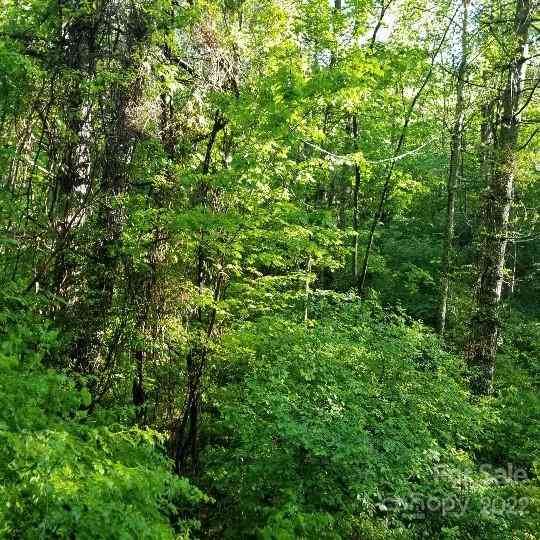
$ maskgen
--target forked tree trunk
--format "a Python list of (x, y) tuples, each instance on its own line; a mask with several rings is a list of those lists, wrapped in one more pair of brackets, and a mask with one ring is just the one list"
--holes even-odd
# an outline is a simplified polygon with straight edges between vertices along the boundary
[(376, 228), (383, 218), (386, 202), (393, 188), (393, 172), (400, 153), (405, 143), (408, 131), (408, 128), (417, 104), (423, 92), (431, 78), (434, 71), (436, 59), (445, 41), (453, 21), (453, 17), (446, 27), (440, 40), (431, 57), (431, 63), (428, 71), (415, 94), (407, 110), (399, 138), (392, 158), (386, 171), (384, 184), (381, 193), (377, 209), (374, 215), (369, 233), (362, 266), (362, 270), (357, 285), (358, 294), (362, 295), (366, 281), (368, 269)]

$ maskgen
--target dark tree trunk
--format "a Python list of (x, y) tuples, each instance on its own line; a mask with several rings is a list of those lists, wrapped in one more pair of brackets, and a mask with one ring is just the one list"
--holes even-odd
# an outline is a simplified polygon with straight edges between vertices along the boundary
[[(352, 269), (353, 281), (356, 286), (358, 285), (358, 274), (359, 236), (358, 238), (359, 231), (359, 194), (361, 177), (359, 164), (355, 161), (354, 166), (354, 175), (353, 198), (353, 228), (354, 232), (353, 257)], [(353, 133), (355, 150), (358, 150), (358, 131), (357, 116), (353, 114), (352, 121), (352, 129)]]

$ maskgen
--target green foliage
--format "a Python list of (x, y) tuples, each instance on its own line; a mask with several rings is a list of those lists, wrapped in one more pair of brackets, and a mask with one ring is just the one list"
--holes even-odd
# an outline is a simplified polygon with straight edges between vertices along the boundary
[[(214, 378), (221, 383), (209, 399), (219, 412), (211, 422), (208, 436), (213, 442), (205, 452), (206, 482), (218, 502), (216, 520), (222, 522), (225, 536), (244, 537), (258, 529), (262, 538), (346, 538), (366, 534), (357, 516), (373, 519), (386, 512), (403, 527), (408, 521), (407, 512), (391, 511), (383, 502), (417, 492), (426, 496), (444, 493), (458, 495), (457, 488), (440, 481), (434, 471), (443, 466), (458, 467), (460, 451), (472, 448), (482, 427), (477, 423), (482, 416), (476, 405), (471, 404), (461, 381), (461, 360), (441, 350), (438, 340), (419, 325), (381, 310), (372, 302), (359, 303), (352, 297), (322, 294), (314, 302), (312, 319), (309, 325), (278, 316), (268, 317), (242, 327), (225, 341), (214, 366)], [(426, 527), (439, 531), (438, 516), (428, 516)], [(231, 521), (223, 523), (222, 511), (231, 516)], [(394, 537), (406, 537), (404, 530)]]
[[(492, 445), (513, 441), (504, 430), (528, 427), (522, 441), (538, 441), (531, 418), (503, 419), (490, 402), (474, 405), (464, 388), (462, 361), (441, 349), (440, 341), (419, 324), (381, 309), (375, 301), (358, 302), (354, 297), (320, 292), (313, 298), (310, 324), (292, 322), (290, 316), (270, 316), (242, 326), (223, 342), (223, 349), (217, 353), (211, 376), (219, 384), (207, 398), (215, 411), (209, 419), (204, 482), (218, 502), (210, 519), (210, 529), (218, 528), (224, 537), (297, 538), (420, 538), (427, 533), (432, 537), (470, 539), (477, 538), (496, 539), (502, 530), (521, 538), (532, 538), (538, 524), (538, 482), (529, 462), (526, 470), (523, 460), (514, 462), (522, 477), (500, 476), (485, 455), (476, 460), (476, 448), (497, 448)], [(501, 447), (495, 462), (508, 462), (516, 457), (509, 448)], [(519, 406), (505, 397), (498, 406), (520, 415)], [(529, 446), (522, 451), (530, 457), (538, 454)]]
[[(515, 153), (515, 186), (502, 298), (512, 309), (499, 333), (495, 396), (479, 400), (467, 392), (467, 366), (458, 352), (469, 342), (481, 222), (489, 215), (482, 207), (497, 147), (478, 139), (490, 119), (497, 134), (507, 128), (499, 121), (512, 51), (516, 50), (513, 2), (470, 3), (469, 62), (465, 70), (465, 116), (460, 143), (447, 324), (444, 339), (433, 335), (440, 297), (449, 156), (455, 103), (462, 1), (278, 0), (1, 0), (0, 19), (0, 538), (142, 538), (389, 539), (538, 539), (540, 449), (538, 208), (540, 201), (537, 156), (537, 42), (531, 40)], [(510, 464), (526, 474), (519, 480), (496, 474)], [(366, 256), (366, 287), (358, 279)], [(486, 118), (486, 104), (493, 104), (493, 119)]]
[(506, 325), (506, 335), (499, 359), (497, 370), (496, 398), (490, 404), (492, 419), (484, 434), (482, 450), (486, 457), (493, 463), (509, 462), (528, 471), (528, 475), (534, 475), (539, 463), (540, 451), (540, 327), (535, 320), (529, 320), (515, 312)]
[(207, 498), (186, 480), (172, 475), (169, 462), (162, 452), (162, 436), (153, 431), (127, 427), (120, 424), (101, 425), (95, 421), (100, 415), (88, 416), (91, 397), (86, 387), (77, 389), (73, 381), (61, 374), (41, 367), (38, 361), (46, 349), (54, 344), (54, 334), (28, 311), (17, 316), (11, 304), (15, 303), (29, 308), (26, 298), (11, 298), (3, 296), (2, 323), (2, 352), (0, 373), (0, 538), (138, 538), (159, 539), (188, 538), (191, 530), (197, 527), (197, 522), (189, 518), (189, 511)]

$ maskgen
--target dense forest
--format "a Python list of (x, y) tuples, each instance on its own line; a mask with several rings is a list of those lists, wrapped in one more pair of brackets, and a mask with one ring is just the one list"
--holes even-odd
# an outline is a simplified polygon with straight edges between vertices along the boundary
[(540, 533), (540, 2), (527, 0), (0, 0), (0, 539), (177, 539), (536, 540)]

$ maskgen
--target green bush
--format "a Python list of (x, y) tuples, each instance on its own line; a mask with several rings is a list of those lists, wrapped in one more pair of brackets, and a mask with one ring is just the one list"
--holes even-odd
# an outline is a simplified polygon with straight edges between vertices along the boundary
[[(0, 359), (0, 538), (43, 539), (51, 538), (104, 539), (136, 538), (161, 539), (186, 538), (198, 524), (189, 517), (189, 511), (207, 498), (185, 479), (174, 476), (167, 458), (159, 449), (161, 438), (157, 433), (119, 425), (100, 425), (85, 411), (91, 399), (87, 390), (76, 388), (73, 381), (59, 373), (46, 370), (38, 364), (40, 355), (54, 344), (55, 334), (29, 310), (3, 312), (2, 325), (3, 342)], [(25, 299), (8, 300), (24, 305)], [(41, 350), (35, 346), (37, 342), (43, 343)]]
[[(375, 303), (333, 294), (314, 299), (313, 319), (307, 324), (276, 315), (246, 324), (225, 340), (223, 348), (216, 356), (213, 377), (222, 383), (208, 396), (213, 405), (207, 435), (209, 442), (205, 455), (206, 485), (217, 502), (209, 530), (219, 531), (219, 537), (284, 539), (307, 538), (492, 538), (501, 527), (513, 527), (517, 521), (489, 511), (479, 517), (478, 508), (484, 508), (495, 496), (507, 499), (518, 493), (515, 484), (506, 486), (504, 492), (493, 484), (493, 476), (480, 470), (473, 457), (491, 410), (472, 402), (464, 384), (462, 360), (442, 350), (439, 339), (419, 324), (380, 309)], [(466, 531), (474, 525), (480, 536), (470, 536)], [(429, 501), (439, 501), (439, 507), (424, 508)], [(448, 508), (449, 503), (461, 505), (462, 512)], [(523, 531), (534, 531), (522, 520)]]

